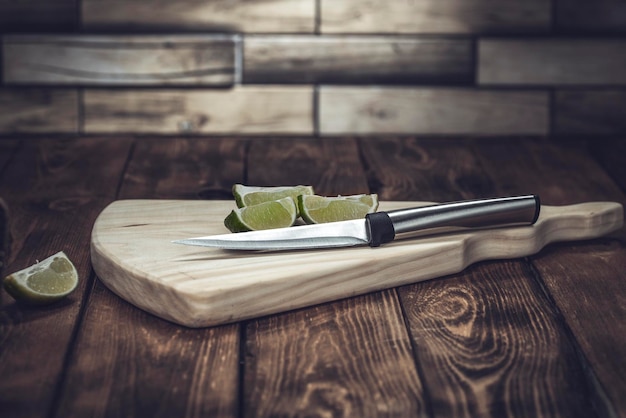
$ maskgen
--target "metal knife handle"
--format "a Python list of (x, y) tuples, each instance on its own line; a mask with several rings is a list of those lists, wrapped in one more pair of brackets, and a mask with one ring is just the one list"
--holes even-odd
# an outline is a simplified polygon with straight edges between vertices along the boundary
[(539, 196), (533, 195), (521, 196), (481, 199), (447, 203), (408, 209), (404, 209), (386, 212), (379, 212), (367, 215), (370, 238), (370, 246), (376, 246), (394, 239), (396, 233), (400, 233), (439, 227), (491, 227), (509, 225), (533, 225), (539, 216), (540, 206)]

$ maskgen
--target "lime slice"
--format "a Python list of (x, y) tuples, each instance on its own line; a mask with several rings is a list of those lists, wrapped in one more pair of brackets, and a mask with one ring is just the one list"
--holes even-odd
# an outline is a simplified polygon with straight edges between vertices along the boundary
[(298, 197), (298, 206), (303, 220), (308, 224), (323, 223), (363, 218), (369, 213), (375, 212), (378, 207), (378, 196), (375, 194), (359, 194), (361, 195), (330, 197), (326, 197), (314, 195), (310, 196), (306, 195), (302, 195)]
[(6, 291), (18, 301), (34, 305), (43, 305), (55, 302), (67, 296), (77, 287), (78, 281), (78, 274), (73, 264), (67, 257), (64, 252), (61, 251), (36, 264), (14, 273), (4, 278), (3, 285)]
[(285, 197), (278, 200), (262, 203), (233, 210), (224, 220), (224, 225), (232, 232), (239, 232), (279, 228), (292, 226), (297, 218), (296, 211), (297, 213), (295, 201), (290, 197)]
[(314, 195), (313, 187), (300, 185), (296, 186), (276, 186), (272, 187), (250, 186), (246, 186), (242, 184), (235, 184), (232, 189), (233, 194), (238, 208), (244, 207), (281, 199), (285, 197), (291, 197), (295, 203), (298, 195)]

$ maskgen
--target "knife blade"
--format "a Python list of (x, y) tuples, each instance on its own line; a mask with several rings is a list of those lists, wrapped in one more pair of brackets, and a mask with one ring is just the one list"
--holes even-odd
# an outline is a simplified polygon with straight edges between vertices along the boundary
[(517, 196), (470, 200), (437, 204), (406, 209), (372, 213), (361, 219), (275, 229), (198, 237), (176, 240), (172, 243), (196, 246), (211, 247), (232, 250), (287, 250), (343, 247), (365, 245), (376, 247), (393, 240), (397, 234), (442, 227), (459, 227), (466, 228), (532, 225), (536, 222), (540, 211), (540, 198), (536, 195)]

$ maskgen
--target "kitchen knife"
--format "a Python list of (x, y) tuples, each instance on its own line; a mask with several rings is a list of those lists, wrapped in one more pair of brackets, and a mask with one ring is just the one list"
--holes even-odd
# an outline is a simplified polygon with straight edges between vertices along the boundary
[(180, 244), (236, 250), (285, 250), (342, 247), (365, 245), (376, 247), (393, 240), (397, 234), (439, 227), (493, 227), (534, 224), (540, 213), (540, 201), (537, 195), (518, 196), (471, 200), (438, 204), (407, 209), (371, 213), (362, 219), (257, 231), (199, 237), (177, 240), (172, 242)]

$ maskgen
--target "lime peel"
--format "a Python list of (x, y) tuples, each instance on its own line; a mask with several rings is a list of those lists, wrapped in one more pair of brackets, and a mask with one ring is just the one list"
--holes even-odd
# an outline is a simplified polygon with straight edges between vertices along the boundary
[(6, 291), (19, 302), (34, 305), (43, 305), (52, 303), (64, 298), (76, 289), (78, 282), (78, 274), (75, 267), (63, 251), (61, 251), (37, 263), (22, 270), (16, 272), (4, 278), (3, 285)]
[(378, 196), (375, 194), (358, 194), (360, 195), (329, 197), (319, 196), (315, 195), (311, 196), (298, 196), (298, 207), (303, 220), (308, 224), (324, 223), (364, 218), (368, 213), (372, 213), (376, 211), (378, 207)]
[(267, 202), (279, 200), (286, 197), (291, 197), (295, 203), (299, 195), (314, 195), (313, 187), (308, 185), (286, 186), (272, 186), (268, 187), (260, 186), (248, 186), (241, 184), (236, 184), (232, 186), (232, 191), (237, 207), (240, 208), (256, 205)]
[(297, 211), (295, 201), (290, 197), (283, 197), (285, 198), (235, 209), (225, 218), (224, 225), (232, 232), (244, 232), (248, 231), (288, 227), (293, 226), (297, 218)]

